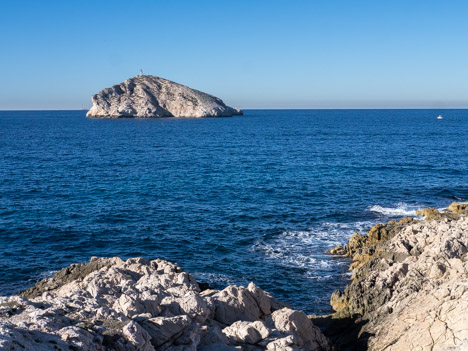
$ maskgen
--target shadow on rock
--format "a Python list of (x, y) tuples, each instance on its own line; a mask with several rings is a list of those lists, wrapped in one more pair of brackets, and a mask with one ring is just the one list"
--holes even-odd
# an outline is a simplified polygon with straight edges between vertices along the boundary
[(324, 335), (329, 338), (332, 343), (335, 347), (337, 351), (364, 351), (368, 349), (368, 341), (372, 334), (362, 331), (364, 326), (369, 321), (365, 320), (359, 320), (356, 318), (343, 318), (337, 319), (329, 315), (327, 316), (315, 316), (311, 317), (314, 324), (315, 325), (320, 328)]

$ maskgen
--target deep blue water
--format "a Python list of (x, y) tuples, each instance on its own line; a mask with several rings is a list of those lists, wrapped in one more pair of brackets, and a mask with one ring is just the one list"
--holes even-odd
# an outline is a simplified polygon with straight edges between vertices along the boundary
[[(203, 281), (207, 281), (219, 288), (231, 283), (244, 284), (252, 281), (296, 307), (313, 313), (329, 312), (329, 294), (347, 283), (347, 259), (326, 256), (325, 251), (350, 237), (354, 230), (363, 231), (377, 222), (413, 214), (416, 208), (425, 206), (444, 207), (453, 200), (468, 200), (468, 110), (249, 110), (242, 116), (230, 118), (132, 120), (86, 119), (84, 111), (0, 112), (0, 294), (15, 293), (70, 263), (88, 261), (91, 256), (158, 257), (174, 261)], [(435, 118), (440, 112), (446, 117), (442, 121)]]

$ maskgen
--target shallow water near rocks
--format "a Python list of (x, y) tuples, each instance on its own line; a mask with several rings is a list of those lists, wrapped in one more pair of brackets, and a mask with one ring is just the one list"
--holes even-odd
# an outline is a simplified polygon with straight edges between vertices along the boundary
[[(0, 294), (13, 294), (71, 263), (88, 261), (91, 256), (108, 256), (161, 258), (176, 262), (200, 280), (221, 288), (231, 283), (244, 284), (252, 281), (294, 307), (310, 313), (330, 313), (329, 295), (347, 284), (347, 259), (327, 256), (324, 251), (347, 240), (355, 230), (363, 233), (374, 223), (414, 215), (418, 207), (445, 207), (453, 201), (467, 201), (468, 194), (468, 110), (246, 110), (245, 115), (229, 118), (179, 119), (85, 119), (85, 111), (2, 111), (0, 115)], [(443, 111), (444, 120), (435, 119)]]

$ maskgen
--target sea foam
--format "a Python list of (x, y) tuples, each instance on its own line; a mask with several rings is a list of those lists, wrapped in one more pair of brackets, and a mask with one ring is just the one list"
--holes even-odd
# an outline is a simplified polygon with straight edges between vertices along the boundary
[(417, 216), (416, 210), (422, 206), (412, 206), (407, 204), (403, 202), (399, 202), (396, 207), (385, 207), (378, 205), (374, 205), (369, 207), (369, 211), (380, 214), (384, 216), (393, 217), (398, 217)]
[(322, 279), (327, 276), (331, 267), (341, 266), (345, 267), (350, 263), (345, 260), (339, 262), (333, 257), (326, 254), (326, 251), (338, 245), (346, 242), (355, 231), (364, 233), (371, 227), (372, 222), (362, 221), (364, 222), (344, 223), (333, 223), (327, 222), (318, 224), (316, 227), (301, 231), (286, 231), (273, 237), (258, 239), (250, 249), (253, 251), (262, 253), (265, 260), (274, 262), (284, 267), (303, 269), (305, 277), (313, 279)]

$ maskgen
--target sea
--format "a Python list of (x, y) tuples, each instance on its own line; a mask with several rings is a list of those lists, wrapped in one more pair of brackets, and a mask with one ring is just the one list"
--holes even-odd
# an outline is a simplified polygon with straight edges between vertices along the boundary
[(373, 224), (416, 215), (415, 210), (424, 207), (444, 208), (454, 201), (468, 201), (468, 110), (246, 110), (244, 115), (230, 118), (88, 119), (83, 111), (0, 111), (0, 295), (15, 294), (68, 265), (88, 261), (93, 256), (163, 258), (177, 263), (198, 280), (220, 290), (230, 284), (246, 285), (251, 281), (297, 309), (316, 314), (330, 313), (329, 298), (334, 290), (344, 288), (350, 279), (348, 258), (327, 256), (326, 251), (345, 242), (354, 232), (365, 233)]

